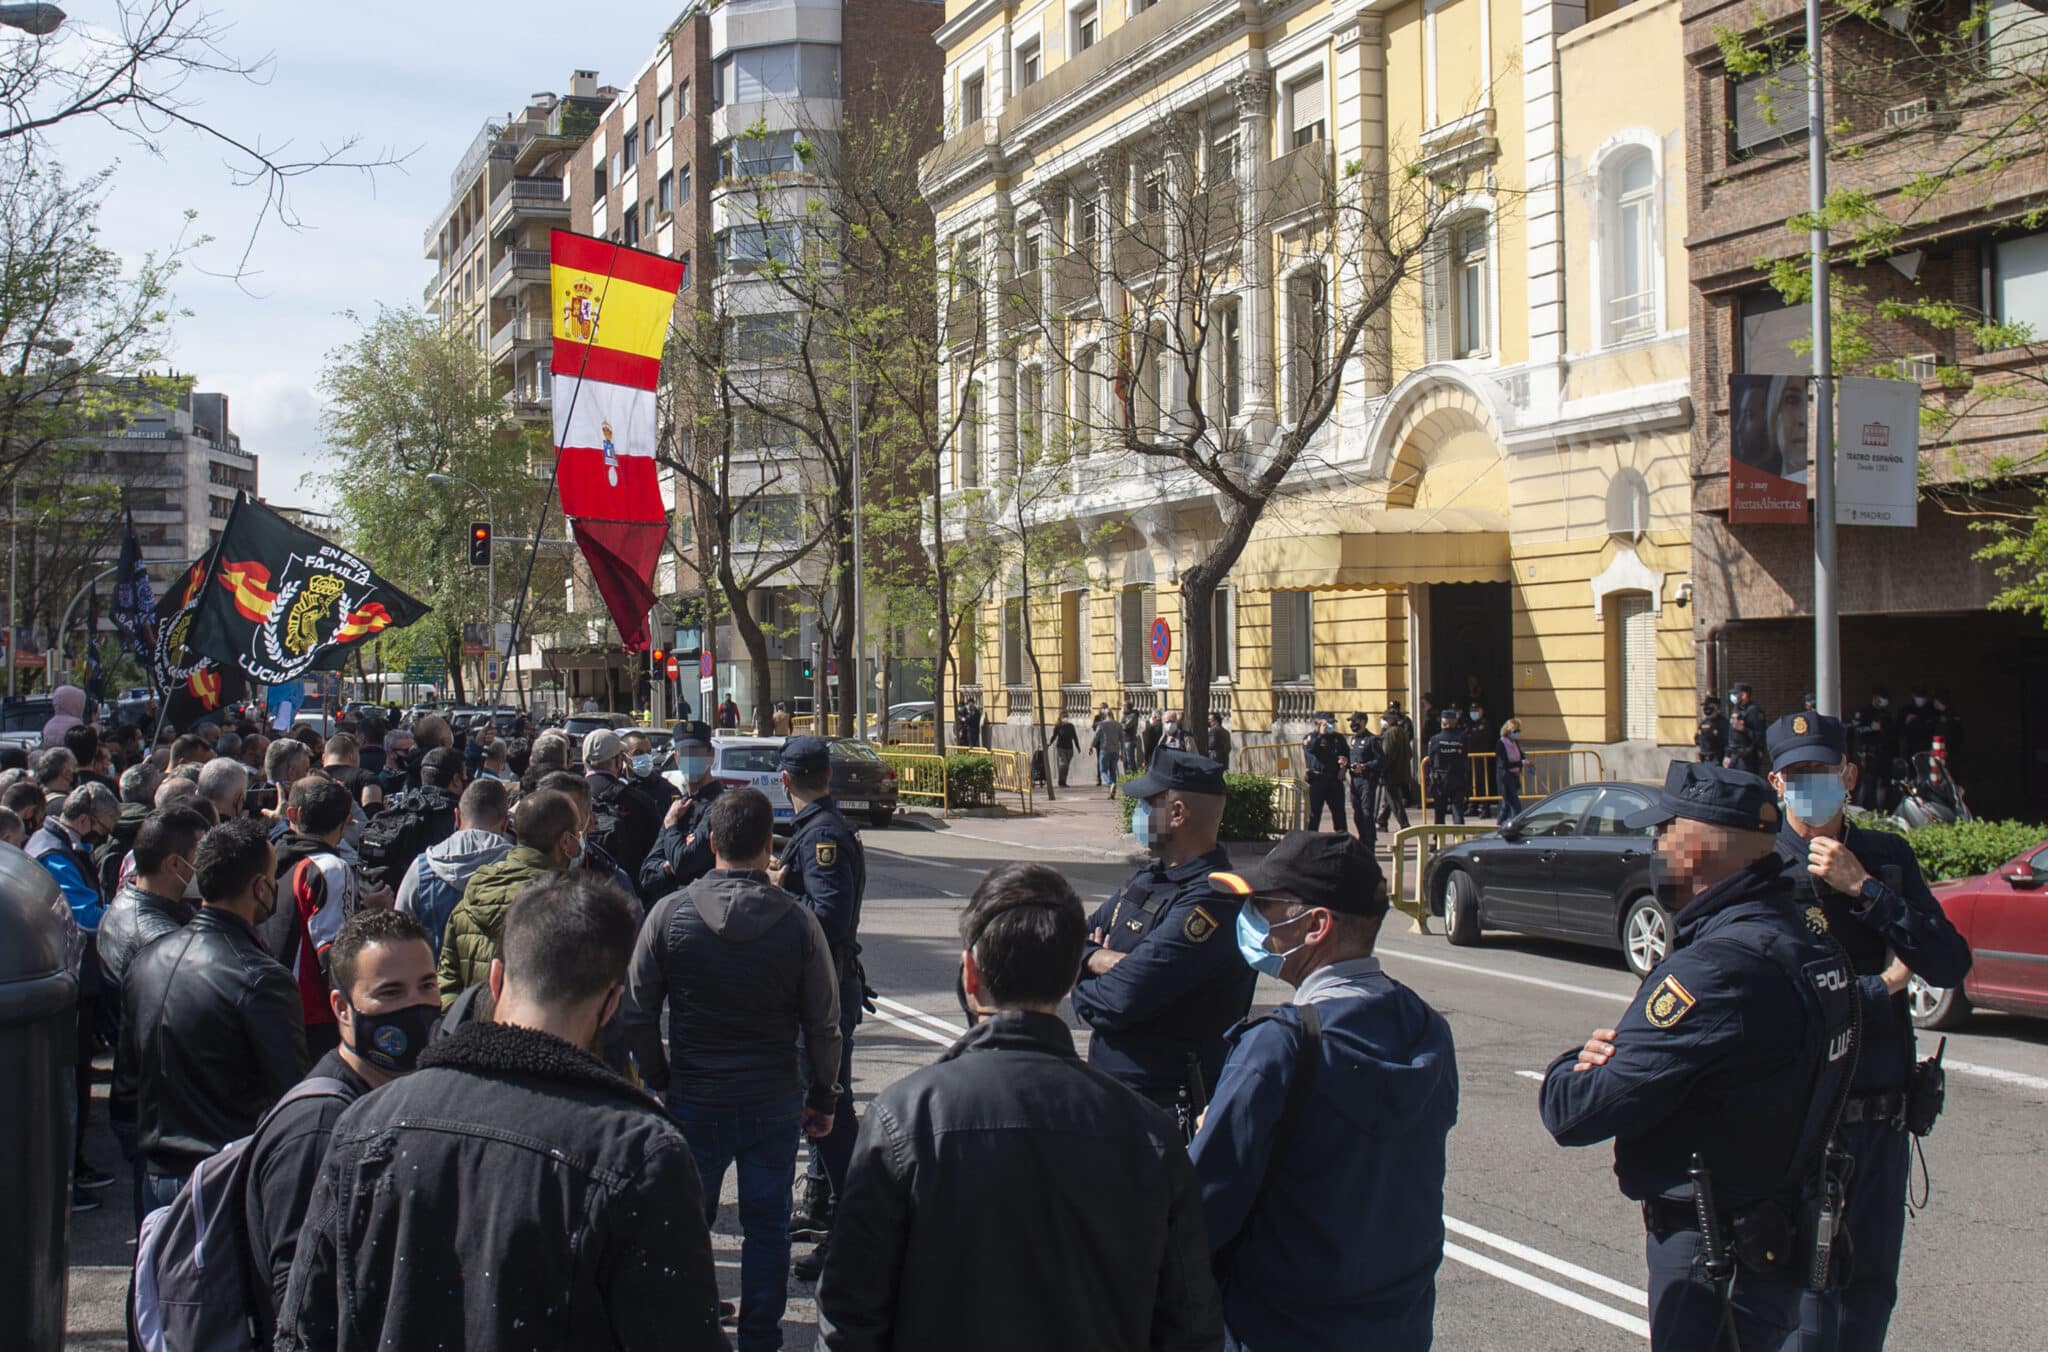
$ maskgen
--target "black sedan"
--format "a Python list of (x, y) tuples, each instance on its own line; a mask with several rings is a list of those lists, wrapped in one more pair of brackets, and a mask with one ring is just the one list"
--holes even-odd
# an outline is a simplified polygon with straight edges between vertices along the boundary
[(1451, 944), (1474, 945), (1488, 928), (1561, 939), (1619, 951), (1632, 971), (1644, 976), (1668, 953), (1674, 931), (1671, 916), (1654, 896), (1650, 868), (1654, 845), (1651, 828), (1627, 829), (1623, 819), (1654, 801), (1654, 790), (1635, 784), (1610, 782), (1573, 785), (1532, 805), (1494, 832), (1461, 840), (1433, 857), (1424, 880), (1431, 913), (1443, 917)]

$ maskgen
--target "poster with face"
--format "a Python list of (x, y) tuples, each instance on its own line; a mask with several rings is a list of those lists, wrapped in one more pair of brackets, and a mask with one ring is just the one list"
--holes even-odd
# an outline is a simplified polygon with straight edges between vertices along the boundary
[(1809, 466), (1807, 380), (1800, 376), (1736, 374), (1730, 375), (1729, 523), (1801, 523), (1809, 518), (1807, 486)]

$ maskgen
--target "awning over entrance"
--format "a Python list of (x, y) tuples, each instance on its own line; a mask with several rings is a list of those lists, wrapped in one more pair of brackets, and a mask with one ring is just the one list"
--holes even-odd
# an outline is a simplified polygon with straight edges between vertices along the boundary
[(1507, 525), (1500, 516), (1485, 510), (1447, 507), (1320, 511), (1313, 514), (1279, 512), (1260, 521), (1233, 572), (1233, 584), (1245, 591), (1301, 591), (1397, 589), (1413, 584), (1512, 581)]

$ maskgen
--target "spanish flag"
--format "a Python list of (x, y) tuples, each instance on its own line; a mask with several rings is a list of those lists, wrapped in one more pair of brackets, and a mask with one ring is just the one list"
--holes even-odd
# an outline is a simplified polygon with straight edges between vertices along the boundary
[(662, 351), (686, 265), (678, 261), (569, 232), (554, 231), (551, 240), (551, 281), (553, 306), (552, 403), (562, 506), (628, 650), (648, 648), (647, 613), (653, 602), (651, 580), (668, 528), (655, 457), (657, 433), (656, 395)]

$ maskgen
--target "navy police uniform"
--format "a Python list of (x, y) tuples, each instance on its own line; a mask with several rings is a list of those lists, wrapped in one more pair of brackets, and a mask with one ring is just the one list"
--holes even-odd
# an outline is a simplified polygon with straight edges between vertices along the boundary
[[(1652, 1348), (1719, 1350), (1727, 1317), (1742, 1349), (1791, 1346), (1799, 1332), (1809, 1252), (1800, 1237), (1806, 1198), (1821, 1188), (1827, 1141), (1854, 1067), (1859, 995), (1847, 960), (1820, 911), (1800, 908), (1779, 856), (1771, 853), (1700, 892), (1678, 913), (1676, 947), (1649, 975), (1616, 1027), (1611, 1057), (1603, 1065), (1578, 1069), (1579, 1048), (1563, 1053), (1547, 1070), (1540, 1097), (1543, 1123), (1561, 1145), (1578, 1146), (1614, 1139), (1615, 1171), (1624, 1195), (1643, 1204)], [(1681, 816), (1763, 835), (1778, 829), (1778, 813), (1768, 785), (1747, 773), (1693, 763), (1673, 763), (1660, 802), (1627, 820), (1631, 829)], [(1689, 1170), (1696, 1153), (1708, 1171), (1722, 1233), (1736, 1265), (1732, 1291), (1724, 1296), (1708, 1278)]]
[[(1248, 1012), (1257, 976), (1239, 956), (1234, 940), (1237, 902), (1213, 893), (1208, 875), (1230, 869), (1227, 854), (1220, 846), (1173, 867), (1154, 859), (1116, 891), (1091, 918), (1091, 929), (1104, 931), (1104, 943), (1088, 945), (1090, 955), (1099, 947), (1127, 955), (1104, 974), (1091, 974), (1085, 964), (1071, 998), (1075, 1015), (1090, 1028), (1089, 1063), (1166, 1107), (1204, 1096), (1215, 1083), (1225, 1056), (1224, 1035)], [(1173, 790), (1222, 796), (1224, 774), (1214, 761), (1189, 753), (1162, 750), (1146, 773), (1123, 787), (1131, 799), (1142, 800)], [(1191, 1068), (1200, 1071), (1200, 1085), (1189, 1085)]]
[(1376, 842), (1375, 812), (1381, 776), (1379, 739), (1370, 730), (1364, 715), (1355, 713), (1351, 721), (1352, 734), (1349, 744), (1349, 794), (1358, 836), (1371, 850)]
[[(839, 984), (842, 1042), (839, 1097), (830, 1134), (814, 1146), (812, 1165), (830, 1180), (834, 1197), (842, 1195), (857, 1130), (852, 1093), (853, 1034), (862, 1017), (864, 977), (859, 958), (858, 928), (865, 883), (865, 856), (858, 835), (846, 822), (829, 792), (797, 813), (779, 859), (784, 871), (778, 886), (803, 902), (818, 920), (832, 954)], [(794, 775), (830, 772), (828, 744), (815, 736), (795, 736), (785, 741), (778, 768)]]
[[(641, 896), (649, 906), (709, 873), (715, 867), (708, 822), (710, 807), (724, 792), (725, 784), (714, 776), (701, 786), (690, 785), (685, 777), (687, 792), (683, 814), (674, 825), (663, 826), (640, 870), (637, 881)], [(712, 733), (707, 725), (697, 722), (677, 725), (674, 739), (679, 755), (697, 754), (710, 757)]]
[[(1917, 1051), (1907, 995), (1887, 993), (1881, 976), (1893, 953), (1932, 986), (1960, 987), (1972, 964), (1969, 949), (1928, 888), (1908, 842), (1894, 833), (1861, 829), (1839, 819), (1826, 832), (1838, 836), (1870, 876), (1858, 895), (1845, 895), (1807, 871), (1809, 844), (1786, 821), (1777, 847), (1804, 905), (1818, 905), (1850, 959), (1864, 1000), (1864, 1035), (1840, 1137), (1855, 1162), (1845, 1217), (1853, 1258), (1840, 1298), (1837, 1346), (1847, 1352), (1882, 1348), (1897, 1295), (1911, 1153), (1904, 1112)], [(1848, 742), (1843, 724), (1832, 717), (1803, 713), (1779, 719), (1768, 731), (1773, 771), (1801, 764), (1840, 765)]]
[(1434, 821), (1439, 824), (1445, 822), (1447, 812), (1451, 821), (1462, 825), (1470, 789), (1470, 762), (1465, 734), (1452, 721), (1454, 713), (1446, 712), (1441, 730), (1431, 737), (1424, 752), (1427, 760), (1427, 781)]
[(1336, 833), (1346, 832), (1345, 805), (1345, 771), (1348, 761), (1345, 739), (1327, 727), (1335, 720), (1330, 712), (1318, 712), (1313, 716), (1321, 727), (1303, 740), (1305, 775), (1308, 793), (1307, 829), (1319, 830), (1323, 810), (1327, 805)]
[(1728, 717), (1728, 757), (1731, 767), (1759, 775), (1765, 774), (1768, 719), (1764, 710), (1749, 694), (1748, 686), (1737, 686), (1735, 693), (1747, 697), (1743, 702), (1731, 705)]

